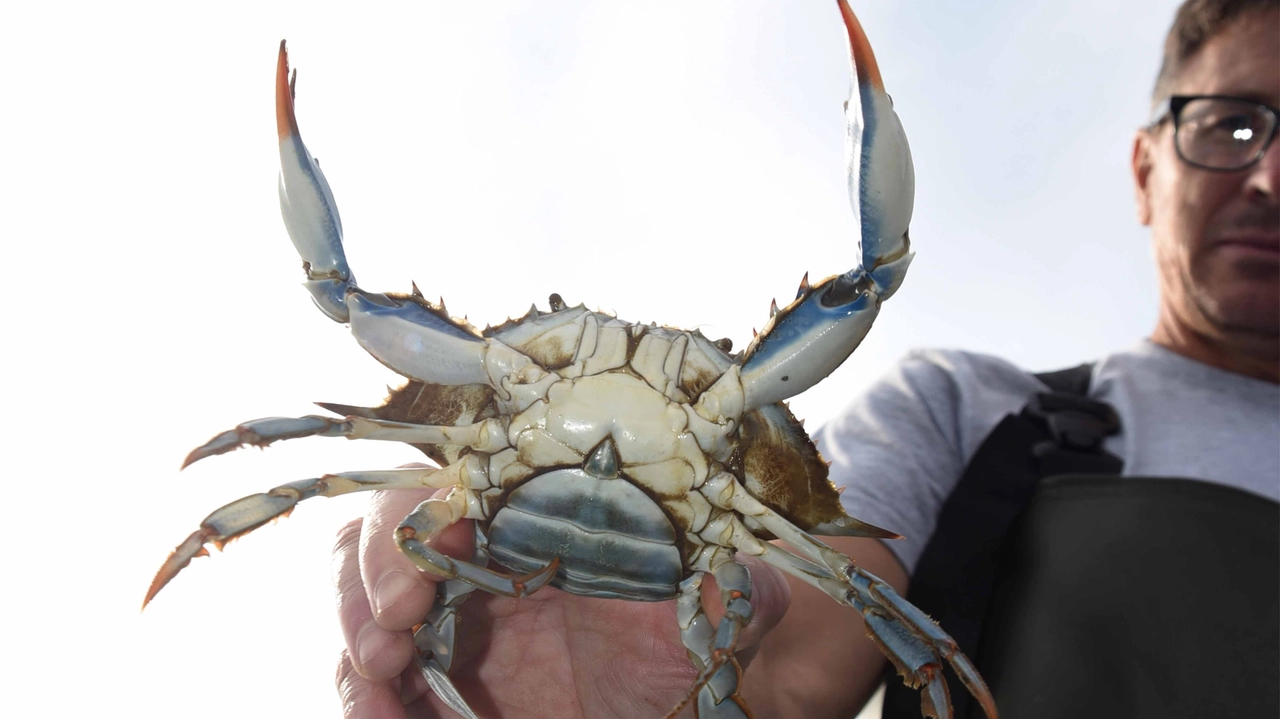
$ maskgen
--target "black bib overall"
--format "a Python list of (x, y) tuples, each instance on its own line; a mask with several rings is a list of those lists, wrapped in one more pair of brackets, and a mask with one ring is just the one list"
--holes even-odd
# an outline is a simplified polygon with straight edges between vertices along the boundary
[[(1120, 427), (1110, 406), (1087, 399), (1088, 367), (1040, 376), (1055, 392), (1037, 395), (1019, 415), (1008, 415), (985, 440), (940, 514), (938, 525), (912, 577), (908, 599), (935, 618), (973, 660), (989, 683), (1003, 719), (1150, 719), (1174, 717), (1280, 718), (1280, 505), (1244, 491), (1192, 479), (1120, 477), (1121, 461), (1101, 448), (1102, 439)], [(884, 718), (920, 717), (920, 695), (893, 676), (887, 681)], [(957, 719), (974, 719), (982, 713), (948, 669)]]

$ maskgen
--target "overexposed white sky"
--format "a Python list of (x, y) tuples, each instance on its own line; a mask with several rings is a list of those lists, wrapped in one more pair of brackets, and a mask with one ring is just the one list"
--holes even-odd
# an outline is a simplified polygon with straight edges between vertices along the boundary
[[(419, 459), (414, 450), (385, 443), (309, 439), (207, 460), (178, 473), (187, 450), (248, 418), (312, 413), (312, 400), (375, 405), (395, 378), (312, 306), (277, 210), (273, 81), (278, 40), (289, 38), (303, 137), (323, 165), (341, 207), (351, 265), (364, 288), (407, 291), (410, 279), (480, 325), (518, 315), (553, 292), (632, 320), (696, 327), (743, 347), (767, 318), (770, 299), (788, 300), (806, 270), (816, 278), (846, 270), (857, 261), (844, 177), (842, 102), (849, 88), (845, 41), (834, 0), (522, 1), (478, 3), (28, 3), (6, 9), (0, 28), (0, 232), (9, 269), (4, 428), (7, 481), (0, 547), (9, 611), (1, 678), (6, 716), (80, 716), (112, 709), (133, 717), (340, 716), (331, 678), (341, 638), (333, 620), (328, 555), (336, 529), (363, 510), (363, 498), (319, 500), (184, 571), (142, 615), (137, 610), (155, 568), (210, 510), (246, 494), (329, 471), (388, 467)], [(1135, 221), (1127, 167), (1132, 131), (1142, 122), (1174, 0), (1050, 2), (855, 1), (912, 146), (917, 178), (912, 271), (855, 357), (791, 406), (816, 427), (912, 346), (950, 346), (1003, 355), (1034, 370), (1057, 369), (1139, 341), (1155, 323), (1155, 285), (1147, 234)]]

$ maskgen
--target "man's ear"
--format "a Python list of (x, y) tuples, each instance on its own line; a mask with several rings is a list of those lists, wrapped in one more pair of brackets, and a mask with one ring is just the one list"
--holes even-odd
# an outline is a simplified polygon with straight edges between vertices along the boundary
[(1153, 138), (1148, 130), (1141, 129), (1136, 132), (1133, 143), (1131, 162), (1131, 167), (1134, 184), (1136, 208), (1139, 221), (1144, 226), (1150, 226), (1152, 215), (1150, 179), (1152, 168)]

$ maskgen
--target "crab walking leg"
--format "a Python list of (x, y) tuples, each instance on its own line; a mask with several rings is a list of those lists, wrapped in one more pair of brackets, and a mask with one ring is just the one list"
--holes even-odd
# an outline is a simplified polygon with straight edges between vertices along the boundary
[(294, 418), (271, 417), (253, 420), (221, 433), (191, 452), (183, 462), (183, 468), (204, 458), (226, 453), (247, 445), (262, 448), (280, 440), (317, 436), (393, 441), (411, 444), (439, 444), (463, 446), (491, 454), (509, 446), (505, 423), (497, 418), (466, 425), (424, 425), (350, 416), (341, 419), (314, 415)]
[(196, 557), (209, 555), (204, 545), (211, 543), (220, 550), (230, 541), (258, 528), (274, 519), (288, 515), (299, 502), (318, 496), (333, 497), (353, 492), (386, 489), (457, 488), (464, 491), (471, 486), (472, 478), (483, 471), (473, 454), (445, 468), (412, 468), (329, 474), (321, 477), (296, 481), (281, 485), (266, 492), (243, 497), (216, 510), (202, 521), (199, 528), (172, 552), (155, 576), (143, 602), (144, 608), (159, 591)]
[[(926, 713), (944, 719), (951, 717), (950, 703), (942, 670), (942, 660), (948, 662), (968, 689), (979, 701), (988, 717), (995, 718), (997, 714), (994, 700), (979, 673), (950, 637), (929, 617), (904, 599), (888, 584), (853, 564), (851, 560), (792, 524), (754, 498), (730, 475), (722, 473), (708, 480), (703, 491), (712, 504), (749, 517), (813, 561), (812, 563), (760, 540), (746, 530), (738, 531), (735, 527), (724, 532), (730, 544), (764, 560), (821, 590), (840, 603), (858, 609), (866, 622), (868, 635), (890, 659), (910, 687), (924, 687), (922, 699)], [(729, 524), (741, 523), (733, 514), (725, 513)]]
[(445, 497), (426, 500), (407, 516), (394, 533), (397, 544), (413, 563), (423, 570), (446, 579), (463, 581), (494, 594), (512, 597), (525, 596), (541, 588), (550, 582), (559, 566), (559, 560), (555, 559), (543, 568), (523, 576), (504, 574), (453, 559), (429, 546), (429, 542), (451, 525), (464, 518), (471, 518), (468, 513), (472, 495), (459, 486)]
[[(478, 719), (447, 675), (451, 671), (454, 657), (461, 603), (478, 587), (460, 580), (449, 580), (438, 584), (436, 600), (414, 637), (418, 666), (433, 691), (452, 709), (466, 719)], [(488, 556), (484, 536), (477, 526), (475, 551), (470, 563), (482, 567), (488, 563)]]
[(704, 668), (700, 683), (707, 677), (698, 695), (698, 715), (700, 719), (735, 719), (752, 715), (737, 693), (741, 679), (741, 669), (733, 656), (741, 632), (750, 621), (754, 612), (750, 604), (751, 582), (749, 571), (733, 559), (732, 552), (718, 547), (712, 563), (712, 573), (716, 580), (725, 612), (711, 644), (710, 661)]
[(716, 579), (725, 613), (717, 628), (713, 628), (702, 607), (701, 586), (706, 572), (699, 572), (682, 582), (677, 600), (677, 618), (682, 640), (700, 674), (688, 699), (667, 715), (671, 718), (696, 696), (695, 715), (700, 719), (748, 719), (753, 715), (737, 695), (741, 672), (733, 657), (740, 632), (750, 621), (753, 611), (750, 604), (751, 584), (749, 572), (732, 558), (732, 551), (724, 547), (706, 548), (698, 561), (708, 563)]
[(715, 629), (705, 614), (702, 604), (701, 589), (705, 573), (698, 572), (680, 582), (677, 600), (677, 620), (682, 641), (688, 651), (691, 660), (700, 671), (710, 663), (711, 654), (711, 643), (715, 633)]

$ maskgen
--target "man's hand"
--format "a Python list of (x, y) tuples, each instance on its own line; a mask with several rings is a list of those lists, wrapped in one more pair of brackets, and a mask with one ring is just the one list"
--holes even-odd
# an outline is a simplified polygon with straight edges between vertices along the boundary
[[(526, 598), (512, 599), (476, 591), (462, 604), (458, 650), (451, 676), (463, 697), (485, 719), (521, 718), (590, 719), (659, 719), (688, 696), (697, 674), (680, 639), (673, 602), (631, 602), (580, 597), (547, 587)], [(397, 548), (392, 535), (400, 521), (433, 491), (377, 492), (366, 518), (349, 523), (339, 534), (334, 557), (339, 616), (347, 643), (338, 671), (337, 683), (347, 719), (391, 719), (457, 716), (430, 692), (413, 659), (412, 627), (421, 622), (434, 601), (436, 584), (431, 576), (418, 570)], [(744, 663), (764, 636), (785, 614), (791, 594), (787, 581), (772, 566), (747, 561), (752, 573), (754, 617), (739, 642), (739, 659)], [(471, 521), (450, 527), (433, 545), (453, 557), (469, 558), (474, 534)], [(704, 582), (704, 605), (713, 623), (724, 613), (713, 579)]]

